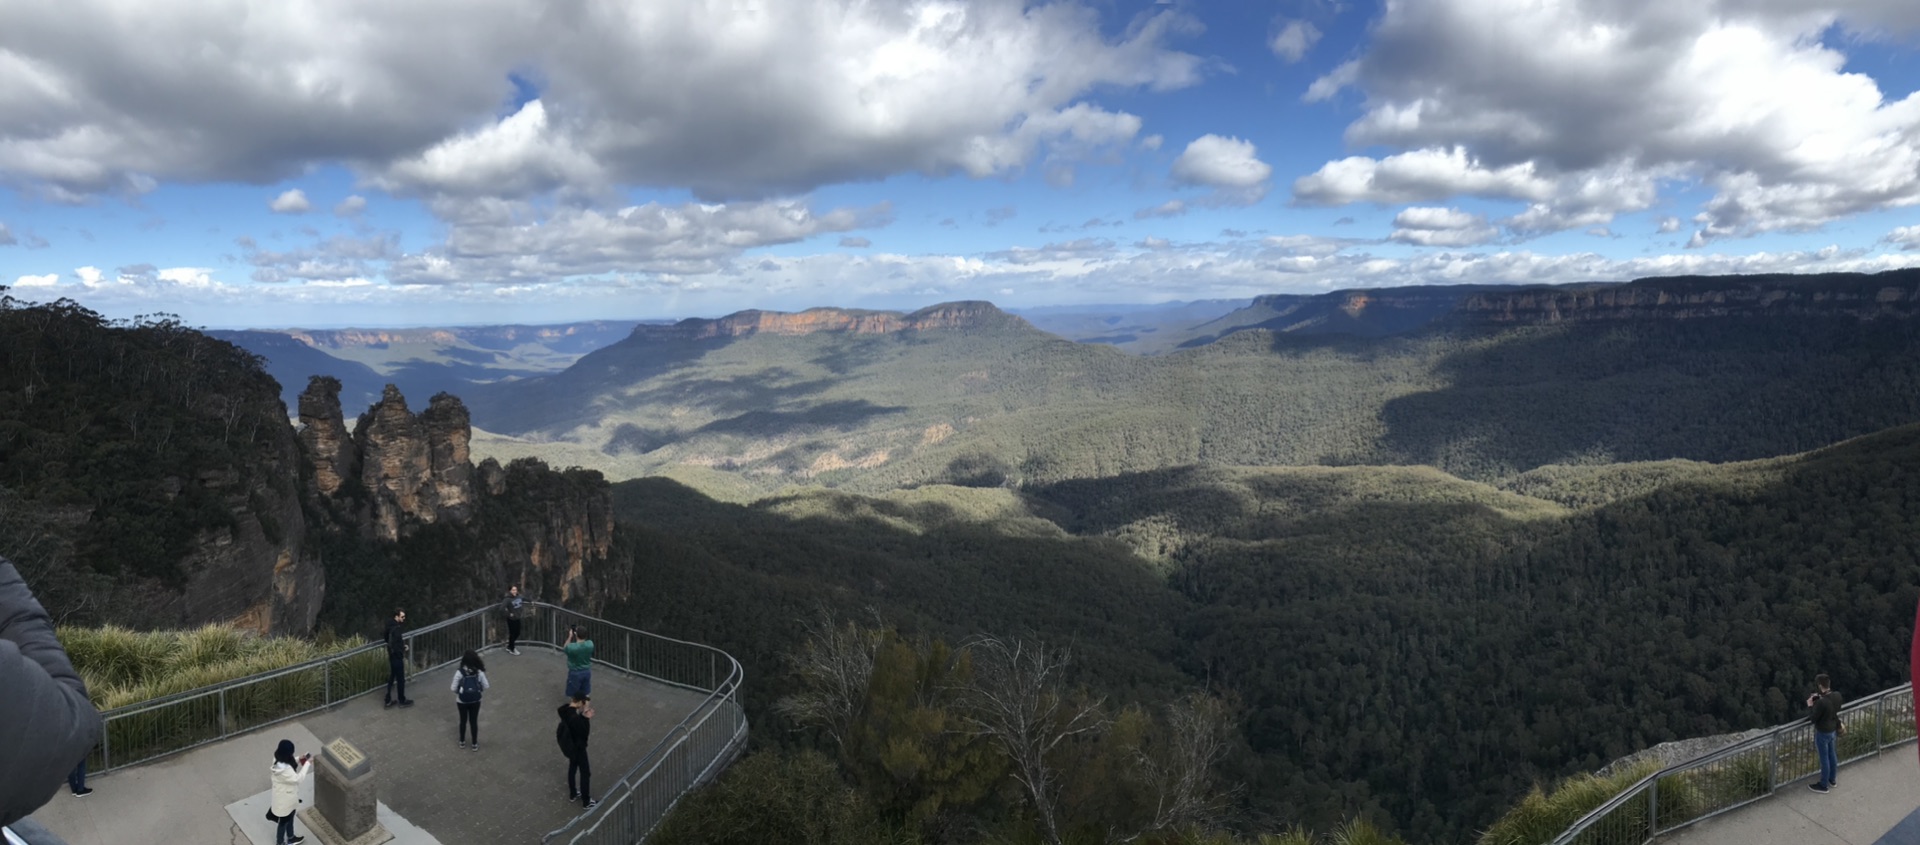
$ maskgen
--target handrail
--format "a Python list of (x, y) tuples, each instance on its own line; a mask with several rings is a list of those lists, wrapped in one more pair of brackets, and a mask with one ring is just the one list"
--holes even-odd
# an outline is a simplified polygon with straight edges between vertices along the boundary
[[(1577, 820), (1553, 841), (1551, 845), (1589, 845), (1593, 843), (1652, 843), (1657, 837), (1774, 795), (1782, 785), (1808, 776), (1819, 766), (1809, 746), (1810, 719), (1802, 717), (1751, 738), (1663, 768), (1643, 778)], [(1911, 682), (1879, 692), (1844, 706), (1839, 717), (1849, 728), (1837, 753), (1843, 764), (1915, 741), (1914, 702)], [(1870, 731), (1855, 726), (1871, 721)]]
[[(598, 815), (571, 843), (634, 845), (642, 840), (683, 794), (716, 772), (744, 747), (748, 728), (738, 696), (745, 671), (734, 657), (712, 646), (661, 636), (543, 602), (525, 603), (546, 621), (546, 637), (527, 636), (520, 643), (557, 650), (562, 617), (618, 636), (597, 636), (595, 662), (634, 676), (707, 694), (706, 698), (603, 792), (602, 806), (541, 837), (543, 843)], [(298, 663), (105, 711), (103, 738), (89, 760), (89, 769), (103, 773), (175, 754), (206, 744), (323, 710), (385, 687), (388, 661), (372, 659), (384, 646), (376, 642)], [(455, 664), (466, 651), (499, 647), (504, 629), (493, 618), (499, 607), (490, 605), (405, 633), (414, 675)], [(672, 759), (684, 764), (669, 771), (661, 765)], [(646, 801), (631, 800), (644, 790)]]

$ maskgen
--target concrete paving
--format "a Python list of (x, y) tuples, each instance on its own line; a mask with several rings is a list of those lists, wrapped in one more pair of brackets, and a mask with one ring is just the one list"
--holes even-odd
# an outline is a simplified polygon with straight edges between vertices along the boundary
[[(416, 707), (384, 709), (379, 691), (296, 721), (281, 723), (164, 759), (89, 779), (95, 793), (78, 799), (63, 791), (32, 817), (72, 845), (118, 845), (129, 842), (249, 843), (261, 832), (270, 843), (273, 829), (261, 812), (230, 816), (225, 808), (264, 792), (272, 750), (281, 738), (293, 740), (299, 753), (318, 752), (322, 743), (344, 736), (370, 757), (380, 780), (380, 801), (396, 817), (442, 843), (533, 843), (581, 813), (579, 803), (566, 801), (566, 763), (554, 741), (555, 709), (564, 699), (565, 663), (559, 652), (523, 645), (521, 656), (490, 649), (484, 657), (492, 687), (482, 702), (480, 751), (459, 749), (451, 667), (413, 677), (407, 690)], [(593, 678), (595, 716), (590, 744), (596, 798), (612, 787), (620, 776), (706, 700), (705, 694), (627, 676), (598, 665)], [(311, 778), (302, 793), (311, 807)]]
[(1808, 789), (1812, 777), (1785, 786), (1774, 796), (1661, 838), (1662, 845), (1833, 845), (1920, 845), (1920, 759), (1913, 745), (1892, 748), (1880, 755), (1842, 766), (1837, 773), (1838, 786), (1824, 795)]

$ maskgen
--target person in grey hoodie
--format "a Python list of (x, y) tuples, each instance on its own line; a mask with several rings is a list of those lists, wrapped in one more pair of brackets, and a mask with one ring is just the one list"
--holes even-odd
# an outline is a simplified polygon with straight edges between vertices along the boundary
[(524, 605), (518, 584), (509, 587), (507, 596), (500, 606), (506, 618), (508, 629), (508, 641), (506, 649), (511, 654), (518, 655), (517, 642), (521, 633), (521, 623)]
[[(50, 617), (11, 563), (0, 557), (0, 747), (6, 750), (0, 754), (0, 827), (12, 826), (48, 802), (102, 735), (102, 719), (89, 700), (85, 686), (56, 637)], [(37, 831), (37, 826), (21, 825)]]

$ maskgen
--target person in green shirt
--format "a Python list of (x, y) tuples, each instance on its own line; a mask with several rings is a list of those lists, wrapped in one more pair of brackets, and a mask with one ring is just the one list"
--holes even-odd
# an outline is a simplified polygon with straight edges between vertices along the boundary
[(590, 695), (592, 662), (595, 652), (595, 645), (579, 625), (569, 625), (568, 637), (564, 646), (568, 669), (566, 685), (566, 694), (571, 700)]

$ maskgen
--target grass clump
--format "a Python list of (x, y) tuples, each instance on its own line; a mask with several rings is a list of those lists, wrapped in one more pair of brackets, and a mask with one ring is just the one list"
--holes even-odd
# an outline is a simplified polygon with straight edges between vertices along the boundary
[[(1585, 815), (1660, 768), (1658, 761), (1649, 760), (1604, 777), (1588, 774), (1573, 776), (1549, 793), (1538, 785), (1510, 811), (1485, 831), (1477, 841), (1478, 845), (1542, 845), (1553, 840)], [(1632, 808), (1622, 807), (1622, 811), (1632, 811), (1633, 819), (1619, 819), (1618, 824), (1629, 825), (1636, 822), (1644, 830), (1646, 810), (1642, 804)], [(1611, 817), (1601, 823), (1610, 828), (1617, 824)]]
[(342, 640), (323, 646), (306, 639), (286, 637), (261, 637), (229, 626), (209, 625), (194, 630), (139, 632), (111, 625), (95, 628), (63, 627), (56, 633), (85, 682), (94, 705), (105, 711), (298, 664), (363, 645), (361, 637)]

